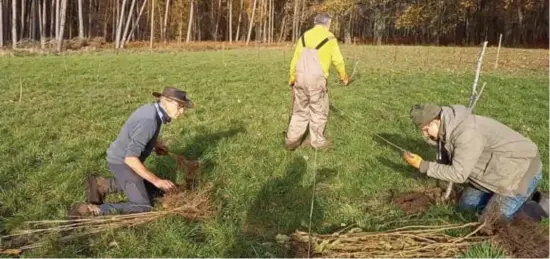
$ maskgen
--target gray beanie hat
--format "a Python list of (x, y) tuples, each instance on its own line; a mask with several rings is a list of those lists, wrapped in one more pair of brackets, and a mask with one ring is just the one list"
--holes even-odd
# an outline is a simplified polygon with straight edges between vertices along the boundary
[(440, 106), (432, 104), (414, 104), (410, 110), (410, 117), (413, 122), (417, 127), (421, 127), (428, 123), (440, 115), (442, 109)]

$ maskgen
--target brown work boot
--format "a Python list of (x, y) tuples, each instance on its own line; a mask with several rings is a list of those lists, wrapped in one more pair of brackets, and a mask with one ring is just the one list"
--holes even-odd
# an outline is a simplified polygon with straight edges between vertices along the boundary
[(109, 187), (109, 180), (103, 177), (97, 176), (89, 176), (86, 181), (86, 190), (87, 202), (89, 203), (98, 205), (103, 204), (104, 199), (108, 193)]
[(322, 151), (328, 150), (332, 148), (332, 144), (327, 139), (324, 144), (318, 147), (314, 147), (314, 149)]
[(72, 206), (69, 212), (69, 216), (74, 218), (78, 217), (95, 216), (99, 215), (100, 211), (99, 206), (93, 204), (83, 203), (77, 203), (73, 205)]
[(290, 151), (293, 151), (298, 147), (300, 146), (300, 142), (296, 141), (297, 142), (292, 142), (290, 143), (285, 141), (284, 147), (286, 147), (284, 148)]

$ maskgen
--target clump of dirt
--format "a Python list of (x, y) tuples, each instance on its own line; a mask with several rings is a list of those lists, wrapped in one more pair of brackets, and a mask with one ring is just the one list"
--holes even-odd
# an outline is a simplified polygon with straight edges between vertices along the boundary
[(201, 165), (200, 161), (196, 160), (187, 159), (181, 155), (177, 155), (176, 158), (177, 168), (182, 171), (183, 171), (187, 189), (194, 189), (195, 185), (195, 181), (197, 176), (197, 172)]
[(545, 226), (533, 220), (524, 214), (519, 214), (511, 221), (507, 221), (500, 219), (488, 224), (482, 231), (486, 234), (492, 235), (492, 242), (506, 251), (509, 256), (519, 258), (549, 258), (549, 231)]
[(425, 212), (428, 210), (431, 205), (440, 200), (444, 193), (444, 191), (440, 188), (432, 188), (430, 189), (424, 189), (413, 191), (398, 193), (394, 191), (391, 192), (391, 201), (395, 204), (406, 214), (413, 214)]

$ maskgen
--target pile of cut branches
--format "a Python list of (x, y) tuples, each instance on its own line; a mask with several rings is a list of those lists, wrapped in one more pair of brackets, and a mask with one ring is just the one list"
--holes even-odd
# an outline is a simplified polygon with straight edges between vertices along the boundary
[[(489, 237), (483, 237), (473, 236), (484, 226), (479, 223), (471, 223), (463, 224), (452, 224), (436, 226), (409, 226), (383, 232), (361, 232), (360, 230), (354, 229), (344, 233), (340, 232), (324, 235), (312, 234), (310, 240), (308, 232), (296, 231), (291, 237), (291, 246), (295, 257), (319, 257), (342, 258), (366, 258), (397, 257), (401, 258), (422, 257), (426, 258), (431, 257), (455, 257), (461, 252), (471, 245), (477, 244), (488, 241)], [(474, 231), (463, 237), (454, 237), (444, 233), (451, 230), (455, 231), (472, 228), (477, 227)]]
[[(214, 209), (210, 202), (210, 196), (211, 186), (207, 186), (194, 191), (186, 190), (182, 190), (166, 194), (159, 200), (162, 205), (162, 209), (149, 212), (123, 215), (114, 215), (62, 220), (54, 220), (32, 221), (24, 222), (31, 228), (18, 231), (12, 234), (0, 237), (0, 241), (4, 240), (9, 242), (13, 240), (22, 239), (26, 236), (32, 237), (35, 239), (40, 236), (44, 236), (48, 234), (63, 234), (59, 241), (66, 241), (103, 232), (110, 230), (137, 226), (145, 224), (170, 215), (181, 216), (188, 220), (196, 221), (211, 218), (214, 214)], [(22, 251), (42, 246), (46, 242), (37, 242), (18, 247)]]

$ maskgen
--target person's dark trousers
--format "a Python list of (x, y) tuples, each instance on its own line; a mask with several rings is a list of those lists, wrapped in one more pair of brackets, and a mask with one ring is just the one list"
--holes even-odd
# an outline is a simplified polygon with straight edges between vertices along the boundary
[(119, 214), (125, 214), (145, 212), (151, 211), (153, 198), (160, 194), (160, 190), (152, 184), (141, 177), (125, 164), (111, 164), (107, 164), (115, 177), (109, 179), (109, 189), (109, 193), (124, 192), (128, 198), (128, 202), (124, 203), (108, 203), (100, 205), (100, 215)]

